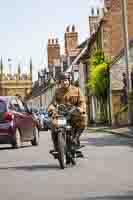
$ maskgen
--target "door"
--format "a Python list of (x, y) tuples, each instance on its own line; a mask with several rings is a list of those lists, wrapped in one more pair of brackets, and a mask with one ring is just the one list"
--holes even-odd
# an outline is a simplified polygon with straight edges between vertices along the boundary
[(19, 116), (21, 123), (21, 127), (24, 140), (29, 140), (33, 139), (33, 121), (32, 114), (29, 113), (27, 108), (21, 100), (17, 99), (17, 101), (19, 105), (20, 109)]
[(15, 98), (15, 99), (12, 100), (11, 104), (14, 109), (15, 107), (14, 111), (12, 111), (14, 114), (15, 119), (16, 127), (20, 129), (21, 135), (22, 142), (23, 141), (27, 141), (33, 139), (33, 125), (32, 116), (26, 112), (25, 108), (21, 101)]

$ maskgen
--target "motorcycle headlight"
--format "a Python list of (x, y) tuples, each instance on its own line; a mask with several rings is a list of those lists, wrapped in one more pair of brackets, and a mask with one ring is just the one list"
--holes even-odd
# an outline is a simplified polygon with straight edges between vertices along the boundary
[(56, 121), (58, 122), (58, 126), (65, 126), (67, 122), (65, 118), (60, 118)]

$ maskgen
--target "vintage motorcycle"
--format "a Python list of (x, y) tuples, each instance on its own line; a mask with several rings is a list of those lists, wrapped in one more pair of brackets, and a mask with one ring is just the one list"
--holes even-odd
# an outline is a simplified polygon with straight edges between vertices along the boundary
[(63, 169), (66, 167), (66, 163), (70, 163), (73, 165), (77, 164), (76, 163), (76, 158), (81, 156), (77, 156), (77, 152), (79, 152), (80, 151), (76, 151), (74, 139), (75, 131), (71, 124), (71, 117), (74, 112), (79, 112), (79, 108), (74, 106), (70, 106), (62, 104), (58, 105), (57, 104), (56, 109), (58, 114), (56, 117), (57, 126), (58, 127), (54, 128), (54, 132), (56, 140), (57, 146), (57, 151), (58, 152), (54, 151), (50, 153), (54, 156), (54, 158), (58, 159), (60, 166), (61, 169)]

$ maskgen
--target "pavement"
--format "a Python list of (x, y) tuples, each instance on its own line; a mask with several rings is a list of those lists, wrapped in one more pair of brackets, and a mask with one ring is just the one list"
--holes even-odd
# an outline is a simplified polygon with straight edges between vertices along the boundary
[(40, 131), (40, 142), (39, 146), (33, 146), (29, 143), (24, 143), (21, 149), (12, 149), (10, 145), (0, 145), (0, 200), (133, 200), (133, 174), (132, 176), (133, 168), (133, 141), (131, 138), (123, 137), (113, 134), (102, 132), (90, 132), (82, 135), (81, 142), (84, 146), (82, 149), (84, 156), (82, 159), (76, 158), (76, 166), (69, 165), (63, 170), (60, 169), (58, 160), (55, 160), (51, 154), (49, 154), (49, 150), (53, 148), (50, 131)]
[(127, 137), (133, 138), (133, 126), (116, 127), (114, 128), (115, 127), (103, 126), (92, 126), (94, 127), (89, 127), (86, 129), (90, 131), (88, 132), (92, 131), (95, 132), (99, 132), (103, 131), (101, 132), (106, 132), (114, 134), (121, 135)]

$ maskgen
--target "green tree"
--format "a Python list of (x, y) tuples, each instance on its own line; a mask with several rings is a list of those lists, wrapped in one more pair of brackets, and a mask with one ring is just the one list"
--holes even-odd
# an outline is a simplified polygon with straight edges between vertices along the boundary
[(96, 98), (100, 104), (101, 110), (101, 118), (103, 121), (107, 121), (108, 117), (108, 108), (109, 92), (109, 62), (105, 57), (103, 52), (101, 51), (96, 51), (92, 56), (89, 62), (91, 64), (90, 77), (90, 78), (87, 83), (87, 87), (88, 87), (92, 96), (96, 97)]

